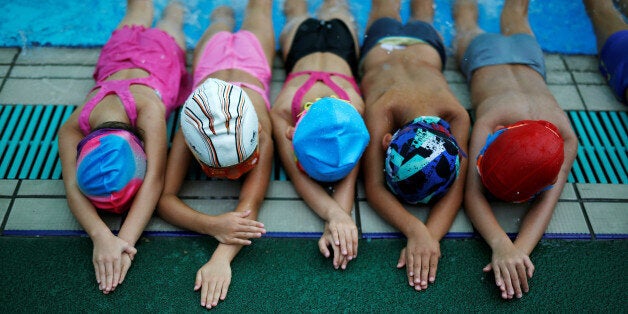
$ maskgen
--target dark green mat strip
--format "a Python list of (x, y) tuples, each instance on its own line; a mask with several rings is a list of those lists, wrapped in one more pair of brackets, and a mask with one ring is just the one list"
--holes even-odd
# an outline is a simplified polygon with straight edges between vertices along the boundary
[[(333, 270), (331, 263), (319, 254), (315, 239), (260, 239), (242, 250), (232, 264), (233, 278), (227, 299), (211, 311), (230, 313), (311, 313), (368, 312), (372, 313), (461, 312), (626, 313), (628, 293), (626, 283), (628, 251), (628, 241), (574, 241), (542, 240), (531, 256), (536, 272), (530, 282), (530, 292), (521, 299), (505, 301), (500, 298), (492, 277), (481, 270), (490, 260), (489, 248), (479, 240), (444, 240), (441, 244), (442, 256), (436, 283), (423, 292), (417, 292), (407, 285), (405, 271), (396, 269), (395, 265), (404, 241), (398, 240), (361, 241), (358, 256), (345, 271)], [(92, 247), (89, 238), (25, 238), (0, 236), (0, 313), (28, 312), (67, 313), (102, 312), (145, 312), (174, 313), (207, 312), (199, 306), (199, 293), (193, 292), (194, 277), (198, 268), (206, 262), (216, 245), (215, 241), (205, 238), (142, 238), (137, 246), (138, 254), (125, 282), (111, 295), (103, 295), (97, 290), (91, 261)]]
[[(0, 179), (61, 179), (61, 168), (58, 152), (56, 135), (61, 124), (74, 110), (75, 106), (41, 105), (0, 105), (0, 144)], [(579, 139), (578, 155), (571, 172), (568, 181), (572, 183), (595, 183), (628, 184), (628, 113), (622, 112), (567, 111), (568, 115)], [(174, 113), (168, 121), (168, 134), (170, 142), (177, 128), (179, 115)], [(275, 180), (288, 180), (276, 157), (273, 172)], [(188, 179), (205, 180), (206, 178), (199, 170), (192, 167), (188, 175)]]

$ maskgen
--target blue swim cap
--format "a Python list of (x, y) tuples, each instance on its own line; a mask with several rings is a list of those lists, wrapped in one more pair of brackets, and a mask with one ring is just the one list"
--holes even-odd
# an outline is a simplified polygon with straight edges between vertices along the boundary
[(459, 147), (450, 132), (449, 123), (437, 117), (427, 116), (421, 116), (399, 129), (393, 136), (390, 144), (386, 153), (385, 168), (385, 176), (388, 187), (396, 196), (405, 202), (412, 204), (421, 203), (427, 203), (437, 200), (445, 194), (454, 181), (458, 174), (460, 164)]
[(349, 174), (359, 161), (370, 139), (368, 131), (361, 115), (351, 104), (346, 101), (331, 97), (325, 97), (314, 102), (297, 123), (293, 137), (293, 147), (299, 167), (313, 179), (322, 182), (332, 182), (340, 180)]

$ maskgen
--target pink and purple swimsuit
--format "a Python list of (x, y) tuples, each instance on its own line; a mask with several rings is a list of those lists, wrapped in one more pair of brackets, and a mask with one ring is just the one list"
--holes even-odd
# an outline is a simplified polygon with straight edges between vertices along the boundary
[[(185, 53), (171, 36), (162, 30), (154, 28), (148, 28), (138, 25), (124, 27), (113, 32), (111, 37), (102, 49), (93, 77), (97, 83), (90, 92), (98, 89), (97, 93), (85, 104), (79, 116), (79, 125), (82, 132), (86, 135), (91, 132), (89, 118), (92, 111), (106, 95), (116, 94), (122, 103), (132, 125), (136, 126), (137, 114), (135, 99), (129, 89), (130, 85), (135, 84), (143, 85), (153, 88), (162, 100), (166, 108), (166, 118), (177, 107), (181, 104), (180, 97), (180, 90), (187, 88), (187, 72), (185, 66)], [(134, 68), (143, 69), (149, 73), (148, 77), (120, 80), (105, 80), (110, 76), (118, 71)]]
[(223, 70), (234, 69), (241, 70), (255, 77), (263, 85), (263, 89), (254, 84), (243, 82), (228, 82), (234, 85), (241, 87), (245, 87), (255, 91), (262, 96), (268, 109), (270, 109), (269, 90), (271, 78), (271, 70), (261, 44), (255, 35), (249, 31), (241, 30), (235, 33), (232, 33), (224, 31), (216, 33), (206, 45), (199, 62), (196, 66), (193, 82), (194, 88), (204, 79), (213, 73)]

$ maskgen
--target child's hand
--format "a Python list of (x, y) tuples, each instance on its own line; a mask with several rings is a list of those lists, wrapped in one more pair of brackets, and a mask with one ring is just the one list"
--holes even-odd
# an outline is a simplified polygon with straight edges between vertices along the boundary
[(126, 253), (130, 260), (137, 253), (136, 249), (123, 240), (110, 233), (101, 237), (94, 237), (93, 262), (97, 281), (99, 284), (99, 289), (106, 294), (113, 291), (125, 276), (130, 264), (122, 256)]
[(522, 292), (528, 292), (529, 290), (527, 279), (532, 277), (534, 270), (534, 266), (529, 257), (511, 243), (498, 249), (494, 249), (491, 263), (484, 267), (483, 272), (494, 271), (494, 275), (496, 284), (501, 290), (501, 297), (504, 299), (512, 299), (515, 295), (517, 299), (522, 297)]
[(325, 229), (321, 237), (318, 242), (320, 252), (327, 258), (331, 255), (330, 252), (329, 247), (331, 247), (333, 252), (333, 264), (335, 269), (340, 268), (344, 270), (349, 261), (348, 256), (342, 255), (340, 251), (340, 246), (334, 244), (333, 238), (327, 224), (325, 224)]
[(418, 291), (427, 289), (429, 283), (434, 283), (439, 259), (441, 255), (439, 242), (432, 238), (428, 231), (418, 236), (412, 236), (408, 237), (407, 246), (401, 252), (397, 267), (398, 268), (406, 267), (407, 276), (409, 285), (414, 287)]
[(234, 211), (215, 216), (207, 226), (206, 233), (216, 238), (220, 242), (224, 244), (250, 245), (251, 243), (250, 238), (259, 238), (266, 233), (263, 223), (250, 219), (246, 218), (252, 212), (248, 209), (247, 211), (241, 212)]
[(201, 290), (201, 306), (211, 309), (213, 307), (217, 306), (218, 302), (225, 300), (230, 284), (232, 275), (229, 261), (217, 260), (212, 259), (200, 268), (197, 273), (195, 282), (194, 291)]
[(343, 212), (339, 212), (339, 214), (332, 217), (329, 222), (325, 224), (325, 229), (323, 235), (319, 241), (319, 249), (324, 256), (329, 257), (330, 253), (328, 247), (331, 245), (334, 252), (334, 266), (336, 269), (340, 268), (345, 269), (348, 262), (357, 257), (358, 249), (358, 236), (357, 227), (350, 216)]
[(122, 284), (125, 278), (127, 273), (130, 268), (135, 254), (130, 254), (125, 252), (122, 254), (121, 261), (121, 265), (122, 263), (121, 269), (121, 273), (119, 283), (119, 285)]

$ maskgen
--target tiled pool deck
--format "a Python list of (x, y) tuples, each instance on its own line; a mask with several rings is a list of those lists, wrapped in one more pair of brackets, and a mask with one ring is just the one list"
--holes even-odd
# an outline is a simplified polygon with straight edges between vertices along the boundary
[[(78, 105), (93, 85), (91, 76), (100, 49), (56, 48), (31, 48), (24, 50), (13, 48), (0, 48), (0, 106)], [(623, 177), (622, 184), (609, 184), (570, 182), (566, 185), (546, 233), (547, 238), (593, 239), (616, 238), (628, 238), (628, 185)], [(85, 235), (67, 208), (62, 180), (42, 180), (24, 179), (18, 177), (0, 180), (0, 233), (4, 236)], [(550, 89), (564, 110), (590, 112), (627, 112), (628, 108), (616, 101), (597, 69), (596, 56), (579, 56), (546, 54), (547, 80)], [(289, 182), (279, 176), (272, 181), (259, 218), (265, 223), (269, 237), (319, 237), (324, 224), (298, 196)], [(188, 180), (180, 196), (196, 209), (209, 213), (220, 213), (234, 209), (237, 200), (239, 183), (224, 181), (198, 181)], [(399, 233), (379, 218), (366, 202), (363, 189), (359, 186), (354, 215), (363, 238), (397, 237)], [(515, 233), (527, 206), (495, 203), (495, 213), (507, 232)], [(463, 76), (458, 72), (456, 62), (448, 62), (445, 75), (454, 93), (465, 107), (470, 108), (469, 92)], [(175, 236), (192, 234), (167, 224), (155, 215), (146, 229), (146, 234)], [(447, 237), (453, 238), (474, 236), (472, 224), (461, 209)], [(276, 97), (285, 78), (282, 62), (276, 59), (273, 75), (272, 98)], [(106, 216), (106, 221), (112, 229), (117, 230), (123, 218), (118, 216)], [(624, 168), (623, 173), (628, 171), (625, 144), (620, 153), (619, 166)], [(423, 220), (428, 214), (427, 207), (411, 207), (412, 211)], [(627, 124), (625, 120), (619, 140), (624, 143), (628, 141), (625, 137)], [(5, 143), (0, 142), (0, 155), (3, 159), (7, 153)], [(1, 130), (6, 130), (7, 125), (0, 125)]]

